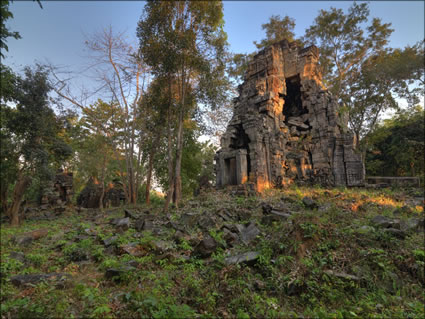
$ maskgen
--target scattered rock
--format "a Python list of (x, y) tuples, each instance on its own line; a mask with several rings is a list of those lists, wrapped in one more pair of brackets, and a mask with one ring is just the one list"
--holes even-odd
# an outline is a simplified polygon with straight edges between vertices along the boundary
[(408, 206), (403, 206), (399, 208), (397, 208), (392, 212), (393, 216), (398, 216), (408, 214), (412, 212), (411, 208)]
[(126, 217), (127, 218), (121, 218), (116, 220), (115, 224), (118, 230), (123, 231), (125, 231), (129, 229), (130, 225), (130, 218)]
[(184, 233), (179, 230), (177, 230), (173, 236), (173, 238), (176, 242), (177, 243), (181, 243), (184, 238), (185, 240), (185, 236)]
[(259, 252), (252, 251), (244, 253), (233, 256), (227, 257), (224, 262), (228, 265), (244, 263), (248, 265), (253, 265), (260, 254)]
[(384, 229), (384, 232), (388, 233), (400, 239), (404, 239), (407, 235), (408, 234), (404, 231), (399, 229), (391, 228), (386, 228), (388, 229)]
[(180, 223), (184, 225), (186, 227), (192, 228), (196, 223), (199, 215), (194, 213), (185, 213), (181, 216), (180, 221)]
[(207, 230), (211, 229), (216, 227), (216, 223), (214, 219), (211, 216), (207, 215), (203, 215), (200, 219), (198, 223), (198, 224), (202, 229)]
[(326, 212), (332, 208), (332, 204), (330, 203), (326, 203), (324, 204), (319, 206), (318, 211), (321, 212)]
[(375, 228), (371, 226), (368, 225), (364, 225), (359, 228), (358, 228), (357, 232), (361, 233), (362, 234), (370, 233), (376, 230), (375, 229)]
[(77, 242), (81, 242), (81, 241), (89, 239), (90, 237), (86, 235), (78, 235), (74, 237), (74, 241)]
[(255, 222), (251, 222), (246, 226), (238, 224), (237, 223), (236, 227), (240, 235), (241, 240), (246, 244), (248, 244), (253, 240), (260, 234), (260, 230), (256, 227)]
[(152, 220), (145, 220), (142, 228), (143, 231), (153, 231), (154, 229), (154, 224)]
[(208, 257), (215, 251), (217, 247), (217, 243), (214, 238), (210, 237), (212, 236), (207, 235), (195, 248), (194, 251), (194, 255), (197, 255), (203, 257)]
[(76, 262), (89, 260), (90, 256), (89, 256), (88, 252), (81, 248), (78, 248), (74, 250), (69, 254), (69, 259), (72, 261)]
[(273, 208), (270, 204), (264, 203), (262, 205), (262, 211), (264, 215), (266, 215), (270, 214)]
[(318, 204), (310, 197), (304, 197), (302, 200), (302, 201), (306, 208), (311, 209), (316, 209), (318, 208)]
[(392, 226), (393, 222), (393, 220), (392, 219), (385, 216), (379, 215), (378, 215), (373, 218), (372, 218), (371, 222), (376, 226), (382, 228), (388, 228)]
[(172, 247), (171, 243), (163, 240), (157, 240), (152, 242), (152, 247), (155, 252), (159, 253), (163, 253), (171, 249)]
[(331, 270), (324, 270), (324, 273), (332, 277), (340, 278), (342, 279), (356, 281), (360, 281), (361, 278), (357, 276), (348, 274), (342, 272), (338, 272)]
[(111, 236), (113, 237), (109, 237), (103, 240), (103, 242), (104, 246), (108, 247), (117, 242), (118, 238), (117, 236)]
[(118, 253), (118, 248), (114, 245), (110, 245), (105, 248), (104, 253), (108, 255), (117, 255)]
[(223, 227), (223, 238), (226, 242), (227, 245), (231, 246), (235, 245), (238, 241), (239, 238), (237, 234), (234, 233), (226, 227)]
[(120, 247), (122, 251), (123, 251), (128, 254), (135, 257), (139, 257), (145, 255), (145, 252), (139, 248), (141, 247), (136, 244), (128, 244)]
[(125, 216), (127, 218), (136, 219), (138, 218), (137, 214), (136, 214), (133, 212), (127, 209), (124, 210)]
[(105, 278), (113, 281), (118, 282), (122, 281), (122, 275), (123, 275), (131, 271), (135, 270), (135, 268), (129, 265), (128, 266), (124, 266), (119, 268), (110, 268), (105, 271)]
[(401, 230), (409, 232), (411, 231), (418, 232), (423, 231), (425, 227), (425, 221), (424, 219), (416, 218), (409, 218), (407, 221), (401, 224)]
[(41, 238), (47, 236), (49, 230), (45, 229), (40, 229), (34, 231), (22, 234), (18, 237), (13, 237), (13, 242), (18, 245), (24, 246), (29, 244), (33, 242), (33, 241)]
[(54, 284), (57, 288), (62, 288), (66, 287), (70, 280), (71, 275), (60, 273), (52, 273), (48, 274), (35, 274), (15, 275), (10, 278), (12, 284), (18, 287), (26, 286), (31, 285), (35, 285), (43, 281), (45, 281)]
[(20, 252), (16, 252), (14, 251), (9, 254), (9, 258), (11, 258), (19, 261), (23, 263), (24, 263), (26, 259), (24, 253)]
[(291, 215), (291, 214), (280, 212), (272, 210), (270, 213), (270, 215), (263, 216), (261, 220), (261, 223), (265, 225), (270, 225), (274, 222), (283, 221), (287, 220)]
[(97, 232), (95, 230), (88, 228), (86, 229), (84, 229), (84, 233), (90, 236), (97, 236)]
[(132, 267), (136, 268), (141, 264), (137, 261), (135, 260), (131, 260), (127, 262), (126, 265)]
[(144, 219), (137, 219), (134, 224), (135, 229), (139, 232), (142, 231), (143, 231), (143, 229), (145, 221)]

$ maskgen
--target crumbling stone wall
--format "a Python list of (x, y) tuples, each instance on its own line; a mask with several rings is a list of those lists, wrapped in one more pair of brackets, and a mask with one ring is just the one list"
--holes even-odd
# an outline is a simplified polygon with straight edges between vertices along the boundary
[(216, 162), (217, 186), (245, 184), (261, 192), (264, 188), (277, 187), (296, 181), (316, 182), (327, 185), (337, 185), (358, 186), (364, 183), (363, 168), (361, 156), (354, 151), (352, 134), (347, 131), (347, 120), (338, 114), (338, 105), (336, 100), (321, 83), (321, 75), (317, 69), (319, 54), (317, 47), (311, 46), (303, 49), (294, 44), (284, 40), (259, 52), (250, 63), (242, 85), (238, 87), (239, 95), (234, 101), (234, 114), (221, 140), (221, 148), (217, 153), (215, 158)]
[[(102, 191), (102, 187), (99, 183), (96, 178), (90, 178), (84, 189), (80, 193), (77, 198), (77, 205), (81, 207), (88, 208), (99, 208), (99, 204)], [(124, 193), (123, 186), (118, 182), (114, 182), (116, 183), (111, 183), (106, 187), (105, 192), (103, 199), (103, 207), (117, 207), (125, 203), (126, 198)]]
[(45, 188), (41, 197), (41, 205), (44, 206), (48, 205), (53, 206), (58, 206), (67, 205), (71, 204), (73, 192), (73, 172), (65, 172), (59, 169), (53, 180), (49, 182)]

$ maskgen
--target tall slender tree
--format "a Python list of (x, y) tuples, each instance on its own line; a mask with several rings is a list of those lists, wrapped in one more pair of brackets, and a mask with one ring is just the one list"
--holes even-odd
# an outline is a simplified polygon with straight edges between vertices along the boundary
[[(165, 208), (167, 211), (171, 198), (178, 205), (182, 196), (181, 173), (181, 166), (183, 147), (184, 121), (188, 116), (196, 102), (201, 100), (206, 104), (214, 106), (220, 97), (218, 88), (224, 85), (224, 61), (226, 41), (226, 36), (223, 30), (223, 11), (221, 1), (187, 1), (169, 2), (149, 1), (145, 6), (144, 13), (139, 21), (137, 34), (140, 40), (140, 52), (143, 59), (152, 69), (153, 74), (168, 79), (170, 99), (170, 105), (168, 113), (168, 127), (172, 128), (170, 122), (172, 113), (176, 113), (176, 142), (169, 141), (170, 173), (170, 180)], [(173, 85), (177, 85), (178, 91), (175, 104), (177, 108), (173, 112)], [(174, 155), (170, 154), (174, 145)], [(171, 134), (167, 135), (171, 138)]]

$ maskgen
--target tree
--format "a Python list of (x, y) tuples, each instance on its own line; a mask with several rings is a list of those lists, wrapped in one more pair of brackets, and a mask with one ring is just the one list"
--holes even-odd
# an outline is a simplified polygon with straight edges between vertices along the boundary
[[(5, 57), (2, 50), (4, 49), (8, 53), (7, 38), (10, 37), (17, 39), (21, 39), (19, 32), (14, 31), (10, 31), (6, 26), (6, 21), (9, 19), (13, 18), (13, 16), (12, 12), (10, 12), (9, 8), (10, 2), (7, 0), (2, 0), (0, 3), (0, 15), (1, 19), (0, 26), (0, 57), (3, 58)], [(40, 8), (42, 8), (41, 0), (37, 0), (38, 5), (39, 4)]]
[[(48, 179), (52, 176), (52, 163), (62, 161), (71, 155), (72, 150), (63, 140), (59, 134), (61, 127), (56, 115), (50, 107), (48, 94), (51, 89), (48, 82), (46, 70), (39, 67), (34, 70), (27, 67), (25, 71), (25, 77), (13, 75), (14, 81), (5, 91), (1, 90), (1, 106), (2, 124), (0, 132), (2, 149), (1, 156), (2, 185), (1, 196), (3, 209), (9, 217), (12, 225), (19, 225), (19, 211), (23, 195), (31, 183), (32, 177), (36, 176), (43, 180)], [(13, 194), (9, 205), (9, 190)], [(16, 107), (9, 106), (9, 102), (14, 102)], [(2, 151), (5, 146), (5, 152)]]
[(373, 18), (370, 24), (364, 28), (363, 25), (368, 22), (369, 14), (368, 4), (364, 3), (358, 4), (354, 2), (346, 15), (342, 9), (337, 9), (332, 7), (329, 11), (325, 10), (320, 10), (319, 14), (315, 19), (314, 24), (309, 27), (306, 31), (303, 40), (306, 43), (312, 43), (319, 47), (320, 51), (320, 66), (323, 77), (324, 83), (330, 90), (342, 103), (346, 103), (349, 96), (348, 89), (358, 77), (358, 72), (363, 62), (383, 49), (388, 42), (389, 37), (393, 31), (390, 27), (390, 23), (381, 23), (381, 19)]
[[(143, 59), (152, 69), (153, 74), (167, 78), (170, 88), (176, 83), (178, 90), (176, 116), (176, 143), (169, 143), (169, 151), (175, 145), (174, 157), (168, 156), (171, 169), (169, 175), (170, 180), (165, 209), (167, 209), (172, 197), (177, 206), (180, 202), (182, 194), (181, 169), (184, 135), (184, 122), (197, 102), (201, 101), (205, 104), (215, 106), (221, 97), (219, 93), (224, 93), (219, 88), (225, 86), (224, 67), (224, 60), (226, 37), (223, 28), (223, 20), (222, 3), (218, 1), (199, 1), (159, 2), (149, 1), (145, 6), (144, 13), (139, 22), (137, 34), (140, 40), (140, 52)], [(170, 99), (169, 115), (170, 116), (174, 99)], [(173, 91), (169, 89), (170, 97)], [(171, 127), (171, 123), (167, 124)]]
[(382, 23), (380, 19), (374, 18), (369, 22), (369, 9), (367, 3), (353, 3), (346, 14), (340, 9), (321, 10), (313, 25), (306, 30), (304, 41), (308, 41), (318, 46), (321, 52), (320, 61), (320, 66), (325, 83), (338, 99), (341, 105), (340, 113), (348, 112), (350, 126), (356, 136), (357, 147), (365, 157), (368, 141), (368, 134), (373, 131), (381, 116), (384, 111), (398, 108), (397, 97), (409, 98), (413, 102), (417, 102), (418, 88), (411, 89), (411, 85), (423, 78), (423, 49), (418, 46), (412, 48), (408, 47), (402, 50), (387, 48), (388, 39), (393, 31), (390, 23)]
[(83, 92), (79, 98), (72, 93), (68, 82), (59, 78), (53, 66), (51, 69), (56, 81), (53, 86), (57, 94), (83, 110), (88, 107), (86, 101), (91, 96), (103, 93), (109, 95), (112, 101), (122, 109), (123, 117), (122, 125), (116, 128), (122, 131), (122, 138), (121, 142), (125, 157), (126, 169), (126, 194), (128, 202), (133, 204), (137, 202), (137, 189), (141, 181), (140, 170), (142, 166), (140, 162), (140, 153), (136, 155), (136, 149), (142, 149), (141, 129), (143, 128), (144, 112), (140, 107), (146, 85), (149, 81), (149, 73), (143, 61), (137, 56), (137, 52), (127, 41), (124, 33), (114, 33), (110, 27), (87, 38), (86, 44), (89, 49), (92, 64), (88, 69), (92, 72), (92, 76), (100, 83), (98, 87), (89, 92)]
[(271, 45), (275, 43), (285, 39), (291, 42), (297, 41), (301, 44), (300, 40), (295, 40), (295, 34), (293, 31), (295, 27), (295, 20), (286, 15), (283, 18), (279, 15), (272, 15), (269, 19), (269, 23), (262, 24), (262, 29), (266, 31), (266, 38), (261, 40), (258, 44), (255, 40), (254, 43), (258, 49), (262, 49)]
[(424, 159), (425, 136), (424, 135), (425, 129), (424, 125), (425, 121), (425, 115), (423, 107), (417, 106), (411, 109), (399, 111), (393, 118), (386, 120), (379, 124), (369, 137), (370, 142), (368, 148), (366, 158), (366, 170), (369, 175), (390, 176), (419, 176), (423, 179), (425, 174)]
[(123, 113), (118, 104), (110, 103), (106, 103), (99, 99), (97, 102), (83, 109), (82, 116), (77, 125), (79, 134), (73, 136), (73, 140), (75, 152), (77, 158), (76, 163), (77, 172), (76, 176), (81, 175), (85, 176), (86, 182), (90, 178), (95, 177), (99, 182), (101, 186), (101, 195), (99, 201), (99, 206), (102, 210), (106, 183), (113, 180), (124, 176), (122, 167), (116, 173), (110, 168), (113, 158), (118, 164), (122, 162), (118, 146), (119, 145), (120, 135), (119, 127), (121, 127), (123, 120)]

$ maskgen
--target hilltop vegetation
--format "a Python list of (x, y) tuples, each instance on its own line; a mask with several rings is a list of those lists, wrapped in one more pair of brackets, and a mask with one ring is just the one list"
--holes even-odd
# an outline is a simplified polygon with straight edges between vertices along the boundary
[[(48, 220), (27, 221), (18, 229), (3, 225), (1, 232), (1, 310), (2, 318), (75, 317), (137, 318), (143, 316), (158, 318), (208, 318), (289, 317), (342, 318), (369, 317), (402, 318), (424, 318), (424, 261), (423, 237), (424, 203), (420, 190), (325, 189), (316, 187), (293, 187), (288, 189), (271, 191), (261, 197), (233, 197), (223, 192), (209, 191), (194, 199), (183, 202), (181, 209), (171, 208), (169, 214), (162, 213), (160, 202), (152, 207), (136, 206), (106, 210), (69, 210), (61, 216)], [(46, 233), (39, 231), (40, 239), (28, 238), (27, 232), (46, 228)]]

